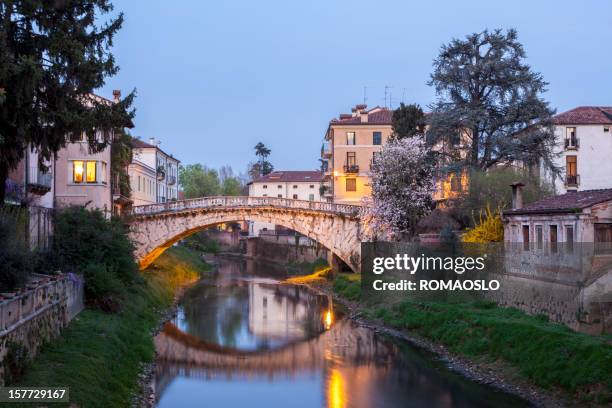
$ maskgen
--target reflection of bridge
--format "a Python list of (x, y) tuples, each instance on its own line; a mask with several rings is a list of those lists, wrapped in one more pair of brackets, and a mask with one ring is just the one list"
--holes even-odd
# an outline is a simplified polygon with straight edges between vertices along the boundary
[(346, 360), (356, 361), (388, 358), (391, 353), (387, 346), (378, 342), (368, 329), (356, 327), (347, 330), (344, 326), (352, 323), (345, 321), (341, 321), (330, 329), (309, 340), (300, 340), (275, 349), (254, 351), (238, 350), (203, 341), (183, 332), (171, 323), (166, 324), (163, 331), (154, 339), (159, 360), (167, 363), (191, 366), (202, 376), (214, 376), (222, 373), (231, 374), (268, 373), (268, 375), (290, 373), (302, 370), (313, 370), (322, 367), (332, 355), (339, 356)]
[(267, 197), (206, 197), (202, 198), (133, 207), (133, 219), (130, 232), (132, 240), (137, 243), (136, 256), (142, 268), (147, 266), (172, 244), (198, 231), (217, 224), (238, 221), (261, 221), (281, 225), (296, 231), (317, 241), (326, 247), (355, 271), (360, 269), (360, 244), (363, 238), (363, 207), (359, 206)]

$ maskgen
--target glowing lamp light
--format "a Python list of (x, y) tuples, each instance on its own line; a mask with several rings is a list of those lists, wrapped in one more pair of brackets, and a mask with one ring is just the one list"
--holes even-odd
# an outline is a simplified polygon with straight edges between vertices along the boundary
[(333, 318), (331, 310), (329, 310), (325, 313), (324, 322), (324, 323), (326, 330), (330, 328), (333, 322)]

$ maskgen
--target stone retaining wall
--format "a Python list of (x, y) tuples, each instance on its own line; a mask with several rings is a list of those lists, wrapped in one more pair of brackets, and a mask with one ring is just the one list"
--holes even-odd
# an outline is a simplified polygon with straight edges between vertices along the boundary
[(14, 370), (22, 367), (29, 361), (33, 360), (42, 345), (58, 336), (63, 328), (83, 309), (83, 279), (73, 274), (51, 276), (37, 275), (35, 280), (24, 289), (16, 293), (1, 293), (0, 298), (0, 360), (2, 364), (0, 371), (0, 386), (10, 381)]

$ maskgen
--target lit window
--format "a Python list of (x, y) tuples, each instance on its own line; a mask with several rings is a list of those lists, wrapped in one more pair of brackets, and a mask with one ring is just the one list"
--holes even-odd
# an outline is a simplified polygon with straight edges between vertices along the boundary
[(98, 164), (94, 161), (87, 161), (86, 164), (86, 179), (87, 183), (95, 183), (96, 181), (96, 164)]
[(347, 145), (355, 145), (355, 132), (348, 132), (346, 133), (347, 137)]
[(76, 183), (82, 183), (83, 181), (84, 167), (84, 162), (82, 161), (74, 161), (73, 164), (73, 182)]

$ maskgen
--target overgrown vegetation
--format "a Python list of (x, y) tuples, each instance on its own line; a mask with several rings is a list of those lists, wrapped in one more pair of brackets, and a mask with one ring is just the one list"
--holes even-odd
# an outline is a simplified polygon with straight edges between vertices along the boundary
[(356, 301), (360, 299), (361, 293), (361, 286), (360, 275), (351, 273), (352, 274), (340, 274), (334, 279), (333, 284), (333, 289), (337, 294), (346, 299), (352, 301)]
[(319, 258), (311, 262), (306, 261), (300, 262), (288, 262), (288, 266), (291, 268), (295, 268), (308, 273), (314, 273), (322, 270), (328, 267), (328, 263), (324, 258)]
[(46, 387), (54, 384), (70, 387), (70, 401), (84, 407), (119, 407), (130, 406), (130, 398), (137, 385), (138, 374), (142, 363), (151, 361), (154, 357), (154, 347), (151, 332), (158, 323), (161, 311), (169, 307), (178, 288), (197, 279), (209, 268), (195, 252), (183, 247), (172, 247), (159, 257), (143, 274), (143, 279), (126, 290), (130, 300), (126, 302), (120, 314), (108, 314), (96, 309), (86, 309), (77, 316), (58, 340), (44, 346), (38, 358), (26, 371), (24, 376), (17, 385)]
[(127, 236), (127, 230), (122, 220), (118, 218), (107, 220), (102, 212), (98, 210), (88, 210), (82, 207), (72, 206), (57, 212), (54, 235), (53, 260), (59, 269), (65, 272), (83, 273), (85, 280), (85, 299), (88, 305), (110, 312), (118, 311), (122, 306), (127, 296), (131, 286), (139, 280), (138, 269), (132, 257), (134, 248)]
[(481, 212), (479, 220), (475, 223), (475, 227), (467, 231), (462, 237), (462, 242), (473, 243), (501, 242), (504, 238), (504, 232), (503, 223), (500, 210), (493, 212), (488, 206), (483, 215)]
[(205, 253), (213, 254), (215, 255), (219, 253), (221, 249), (220, 245), (218, 241), (214, 239), (209, 237), (202, 233), (196, 233), (184, 239), (184, 245), (191, 249)]

